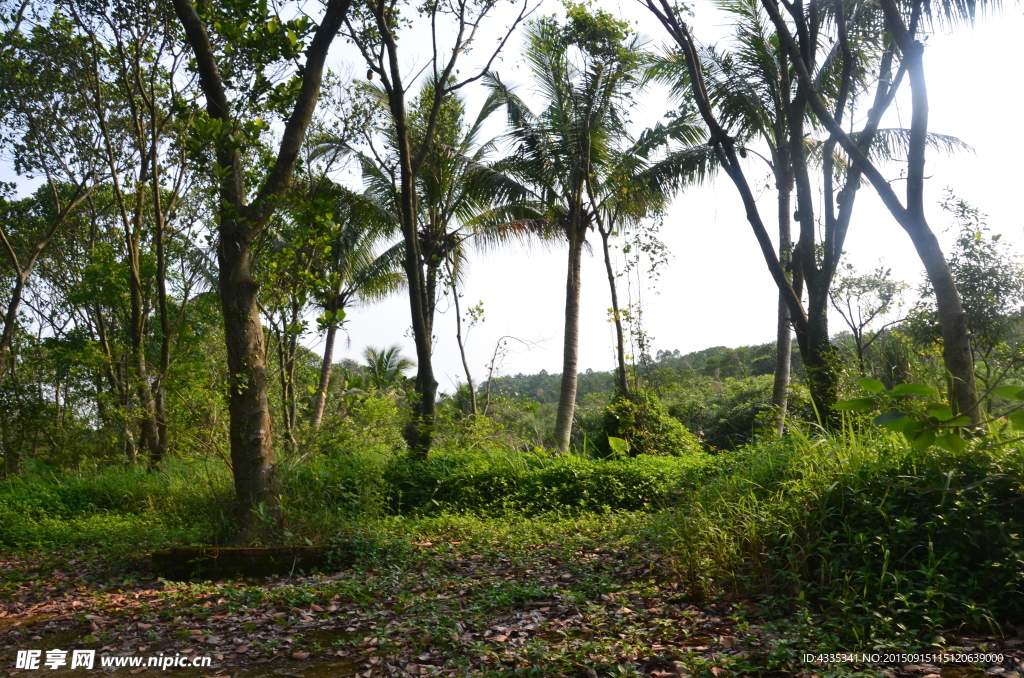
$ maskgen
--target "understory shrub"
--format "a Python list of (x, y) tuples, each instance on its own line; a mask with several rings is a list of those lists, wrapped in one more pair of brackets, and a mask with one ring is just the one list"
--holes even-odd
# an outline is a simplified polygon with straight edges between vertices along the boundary
[(628, 443), (630, 457), (641, 454), (656, 455), (676, 455), (699, 454), (703, 451), (697, 438), (676, 419), (672, 417), (656, 395), (650, 391), (634, 390), (629, 397), (621, 395), (615, 398), (603, 411), (602, 424), (604, 436), (596, 442), (607, 456), (611, 453), (607, 437), (620, 438)]
[[(704, 384), (675, 393), (668, 398), (668, 412), (696, 434), (709, 450), (731, 450), (754, 441), (757, 435), (764, 427), (772, 412), (771, 398), (773, 381), (771, 374), (739, 379), (729, 378)], [(789, 389), (788, 418), (805, 421), (816, 421), (805, 385), (793, 382)]]
[(445, 510), (499, 513), (513, 511), (529, 514), (552, 512), (619, 511), (650, 511), (671, 504), (677, 496), (715, 472), (716, 461), (706, 454), (667, 458), (642, 455), (633, 459), (597, 460), (570, 455), (556, 456), (533, 454), (435, 454), (426, 462), (400, 459), (386, 471), (385, 478), (391, 493), (391, 511), (398, 513), (437, 513)]

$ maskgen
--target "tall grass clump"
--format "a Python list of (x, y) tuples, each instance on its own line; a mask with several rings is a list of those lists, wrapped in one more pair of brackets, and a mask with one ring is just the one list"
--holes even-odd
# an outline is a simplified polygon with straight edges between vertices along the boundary
[(145, 549), (170, 545), (222, 543), (229, 539), (233, 525), (228, 512), (232, 487), (227, 469), (220, 463), (190, 462), (171, 458), (160, 472), (151, 472), (135, 467), (112, 467), (80, 473), (64, 472), (29, 473), (0, 480), (0, 545), (26, 547), (69, 546), (107, 546)]
[(766, 611), (820, 613), (833, 620), (833, 633), (861, 648), (912, 641), (925, 644), (937, 641), (941, 630), (966, 628), (998, 633), (1004, 624), (1024, 624), (1024, 552), (1019, 537), (1024, 526), (1024, 491), (1021, 484), (1022, 452), (1020, 447), (979, 441), (961, 453), (911, 449), (903, 438), (879, 431), (849, 431), (809, 436), (798, 431), (784, 438), (746, 448), (733, 456), (733, 469), (691, 493), (677, 513), (661, 515), (651, 534), (662, 542), (695, 592), (723, 585), (736, 596), (759, 598)]

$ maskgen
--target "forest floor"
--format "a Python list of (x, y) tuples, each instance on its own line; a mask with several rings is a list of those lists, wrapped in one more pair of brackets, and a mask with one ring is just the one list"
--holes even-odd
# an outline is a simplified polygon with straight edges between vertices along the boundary
[[(791, 659), (822, 648), (799, 647), (800, 639), (782, 638), (776, 628), (759, 622), (757, 608), (748, 601), (691, 598), (674, 565), (642, 549), (623, 532), (601, 531), (581, 524), (579, 531), (517, 538), (434, 534), (408, 539), (402, 548), (382, 547), (335, 573), (244, 581), (191, 584), (154, 579), (143, 553), (120, 552), (115, 557), (101, 548), (0, 553), (0, 663), (10, 677), (24, 671), (15, 667), (16, 650), (42, 649), (41, 670), (45, 675), (83, 675), (81, 669), (60, 668), (46, 668), (47, 650), (95, 649), (95, 669), (107, 675), (152, 677), (163, 670), (145, 665), (150, 656), (210, 657), (209, 667), (165, 669), (176, 677), (333, 678), (344, 676), (473, 676), (626, 677), (795, 675), (807, 678), (843, 673), (885, 677), (984, 678), (985, 674), (1014, 678), (1024, 669), (1021, 638), (947, 638), (950, 647), (965, 652), (1002, 654), (1002, 662), (944, 664), (906, 661), (865, 664), (801, 665)], [(141, 657), (143, 666), (101, 666), (105, 658)]]

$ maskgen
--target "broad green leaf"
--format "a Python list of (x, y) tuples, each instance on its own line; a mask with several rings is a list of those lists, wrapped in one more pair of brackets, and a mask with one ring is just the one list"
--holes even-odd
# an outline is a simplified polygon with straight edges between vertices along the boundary
[(891, 411), (878, 415), (873, 421), (874, 424), (882, 427), (890, 431), (901, 431), (906, 424), (907, 414), (895, 411)]
[(918, 384), (907, 383), (897, 385), (889, 392), (894, 395), (919, 395), (924, 396), (933, 395), (937, 392), (933, 388)]
[(944, 420), (951, 419), (953, 416), (952, 410), (949, 406), (942, 403), (929, 403), (927, 406), (927, 410), (930, 416), (934, 417), (939, 420)]
[(1011, 426), (1014, 430), (1024, 430), (1024, 410), (1017, 410), (1009, 415)]
[(916, 450), (922, 450), (934, 444), (937, 436), (933, 430), (928, 429), (920, 432), (912, 441), (912, 447)]
[(885, 389), (884, 384), (874, 379), (868, 378), (861, 378), (858, 383), (861, 387), (867, 391), (876, 394), (882, 393)]
[(622, 455), (624, 456), (628, 454), (631, 448), (629, 442), (621, 438), (612, 436), (608, 436), (608, 441), (610, 449), (617, 455)]
[(906, 413), (895, 411), (890, 411), (878, 415), (872, 422), (877, 425), (881, 425), (901, 420), (907, 417)]
[(964, 450), (967, 445), (966, 441), (958, 435), (954, 433), (950, 433), (945, 435), (939, 436), (935, 439), (935, 444), (948, 451), (958, 453)]
[(847, 400), (842, 400), (835, 403), (834, 407), (839, 410), (858, 411), (868, 410), (875, 406), (875, 399), (866, 397), (864, 398), (858, 398)]
[(1024, 400), (1024, 389), (1019, 386), (1003, 386), (994, 389), (992, 393), (997, 396), (1011, 400)]
[(912, 441), (916, 439), (921, 430), (927, 426), (927, 422), (918, 420), (911, 420), (904, 425), (902, 431), (908, 441)]

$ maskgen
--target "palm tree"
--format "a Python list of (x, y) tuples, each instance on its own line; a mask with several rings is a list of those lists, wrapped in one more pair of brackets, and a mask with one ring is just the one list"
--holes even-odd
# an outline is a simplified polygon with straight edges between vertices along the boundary
[(514, 146), (511, 155), (494, 166), (510, 183), (509, 194), (534, 208), (547, 224), (567, 239), (568, 251), (562, 378), (554, 436), (559, 452), (567, 452), (574, 413), (577, 382), (581, 257), (588, 230), (594, 225), (596, 208), (588, 195), (588, 185), (599, 184), (612, 172), (617, 141), (626, 137), (626, 109), (640, 82), (639, 73), (642, 62), (642, 41), (630, 32), (627, 24), (600, 10), (591, 12), (581, 6), (569, 6), (564, 27), (550, 16), (529, 23), (526, 32), (524, 55), (533, 72), (536, 89), (544, 100), (544, 109), (535, 115), (521, 98), (492, 73), (485, 80), (506, 108), (510, 129), (507, 136)]
[(321, 310), (318, 323), (325, 333), (325, 342), (318, 387), (313, 401), (310, 422), (311, 428), (318, 428), (322, 420), (333, 367), (333, 355), (337, 332), (345, 320), (346, 309), (358, 302), (368, 303), (379, 300), (398, 290), (403, 280), (401, 269), (402, 248), (395, 244), (381, 252), (381, 246), (388, 242), (396, 230), (396, 222), (373, 201), (332, 183), (327, 183), (323, 190), (334, 205), (334, 221), (330, 224), (326, 252), (321, 258), (318, 283), (314, 295)]
[[(482, 246), (496, 246), (524, 240), (535, 233), (536, 220), (517, 218), (529, 210), (521, 205), (495, 206), (491, 180), (494, 174), (485, 163), (494, 149), (494, 142), (480, 140), (485, 121), (500, 107), (500, 97), (492, 92), (472, 122), (467, 122), (464, 101), (456, 95), (449, 95), (434, 124), (433, 141), (416, 176), (417, 241), (422, 277), (422, 304), (426, 333), (432, 337), (437, 304), (446, 286), (458, 297), (458, 283), (465, 271), (467, 243), (474, 242)], [(365, 198), (397, 225), (400, 214), (398, 156), (392, 131), (395, 125), (388, 125), (382, 140), (366, 136), (362, 151), (345, 142), (339, 145), (328, 138), (322, 145), (321, 153), (340, 152), (358, 158), (366, 187)], [(421, 145), (434, 97), (432, 84), (428, 82), (414, 101), (407, 119), (413, 142)], [(369, 106), (378, 106), (383, 117), (390, 115), (383, 92), (367, 86), (362, 90)], [(395, 247), (396, 256), (405, 256), (405, 242)], [(421, 398), (434, 398), (432, 392), (419, 394)], [(422, 420), (412, 424), (423, 426)]]
[(371, 385), (380, 391), (385, 392), (395, 387), (404, 376), (405, 371), (415, 366), (415, 362), (401, 355), (401, 346), (394, 345), (389, 347), (380, 349), (372, 347), (367, 347), (364, 352), (364, 357), (366, 361), (365, 371)]

